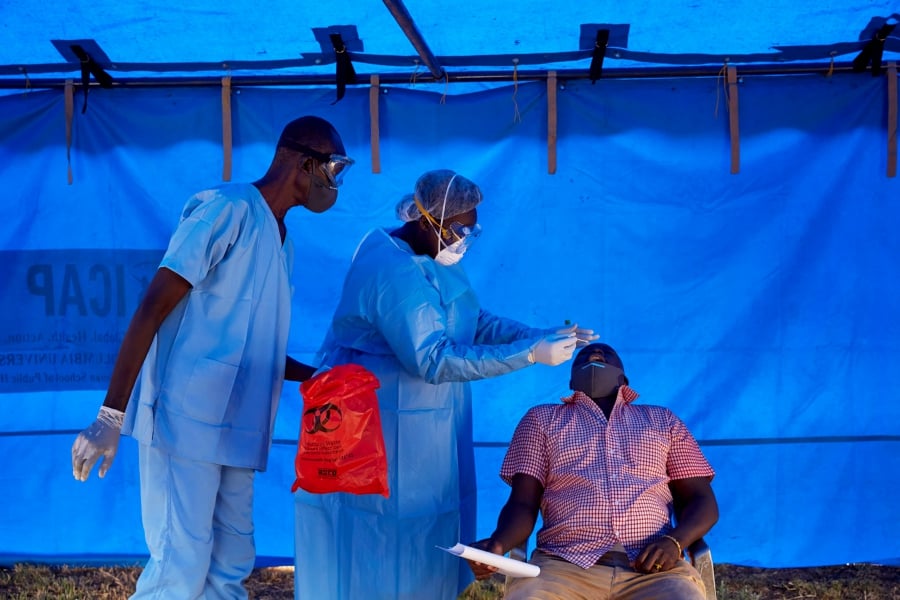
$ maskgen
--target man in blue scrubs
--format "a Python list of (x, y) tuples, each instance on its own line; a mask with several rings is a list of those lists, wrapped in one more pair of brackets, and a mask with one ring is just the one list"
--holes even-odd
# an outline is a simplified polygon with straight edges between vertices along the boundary
[(85, 482), (96, 462), (103, 457), (98, 473), (102, 478), (114, 460), (121, 432), (138, 439), (142, 518), (150, 556), (138, 582), (133, 599), (248, 598), (243, 583), (254, 567), (253, 483), (255, 471), (265, 469), (283, 380), (307, 380), (315, 369), (287, 356), (293, 248), (284, 223), (286, 213), (297, 205), (319, 214), (334, 205), (344, 173), (352, 163), (334, 126), (319, 117), (305, 116), (286, 124), (267, 172), (256, 182), (227, 184), (199, 192), (188, 200), (160, 265), (125, 334), (98, 419), (80, 434), (72, 446), (73, 475)]

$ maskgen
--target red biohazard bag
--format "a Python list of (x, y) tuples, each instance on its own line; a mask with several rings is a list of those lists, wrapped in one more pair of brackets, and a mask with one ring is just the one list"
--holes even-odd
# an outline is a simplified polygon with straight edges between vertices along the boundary
[(380, 494), (389, 498), (386, 456), (376, 392), (380, 384), (375, 375), (363, 367), (355, 364), (343, 364), (318, 374), (300, 385), (300, 391), (303, 398), (303, 411), (295, 467), (296, 478), (291, 490), (295, 491), (300, 488), (312, 493), (348, 492), (356, 494)]

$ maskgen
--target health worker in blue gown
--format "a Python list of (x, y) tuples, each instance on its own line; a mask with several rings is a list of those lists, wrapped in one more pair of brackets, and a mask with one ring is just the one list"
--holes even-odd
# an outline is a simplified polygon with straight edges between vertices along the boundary
[(295, 494), (295, 596), (305, 600), (352, 599), (454, 600), (473, 578), (466, 562), (437, 548), (475, 539), (476, 498), (470, 381), (502, 375), (538, 363), (554, 366), (569, 360), (575, 348), (598, 337), (574, 325), (541, 330), (482, 310), (460, 261), (480, 233), (476, 208), (483, 199), (479, 186), (448, 169), (427, 172), (416, 181), (415, 192), (398, 202), (397, 215), (405, 223), (397, 229), (375, 229), (367, 234), (357, 248), (321, 352), (321, 368), (352, 362), (370, 369), (380, 380), (378, 394), (388, 465), (390, 495), (311, 494), (301, 490)]

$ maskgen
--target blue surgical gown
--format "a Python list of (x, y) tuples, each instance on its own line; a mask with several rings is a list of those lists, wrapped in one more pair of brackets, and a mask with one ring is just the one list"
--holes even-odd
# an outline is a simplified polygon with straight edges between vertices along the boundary
[(454, 599), (472, 579), (467, 563), (437, 548), (475, 539), (476, 498), (470, 381), (501, 375), (529, 365), (528, 353), (545, 332), (483, 311), (461, 265), (441, 266), (430, 257), (414, 254), (406, 243), (377, 228), (361, 241), (345, 280), (341, 296), (321, 352), (323, 366), (352, 363), (368, 367), (380, 380), (378, 396), (388, 462), (390, 497), (341, 493), (315, 495), (299, 490), (295, 495), (295, 597), (305, 599)]

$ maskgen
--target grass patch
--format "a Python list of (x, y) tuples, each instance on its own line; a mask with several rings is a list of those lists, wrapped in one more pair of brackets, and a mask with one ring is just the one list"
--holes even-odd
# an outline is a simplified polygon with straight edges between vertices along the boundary
[[(900, 600), (900, 568), (861, 564), (795, 569), (767, 569), (715, 564), (718, 600)], [(20, 564), (12, 568), (0, 568), (0, 598), (7, 600), (126, 600), (133, 591), (141, 567), (75, 567)], [(250, 600), (293, 600), (293, 570), (289, 567), (255, 569), (247, 583)], [(503, 598), (503, 577), (498, 577), (474, 583), (460, 595), (459, 600), (499, 600)]]

